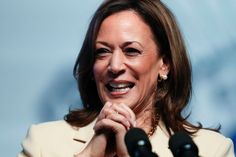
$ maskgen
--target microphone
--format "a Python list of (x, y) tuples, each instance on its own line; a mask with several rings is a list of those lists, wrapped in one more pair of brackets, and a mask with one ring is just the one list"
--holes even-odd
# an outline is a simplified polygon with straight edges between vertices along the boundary
[(132, 128), (126, 133), (125, 138), (125, 142), (128, 152), (131, 157), (158, 157), (157, 154), (153, 153), (152, 151), (152, 147), (147, 135), (144, 130), (143, 130), (139, 128)]
[(195, 144), (190, 136), (183, 132), (178, 132), (171, 136), (169, 142), (169, 147), (171, 151), (174, 156), (175, 157), (198, 157), (198, 148), (196, 144)]

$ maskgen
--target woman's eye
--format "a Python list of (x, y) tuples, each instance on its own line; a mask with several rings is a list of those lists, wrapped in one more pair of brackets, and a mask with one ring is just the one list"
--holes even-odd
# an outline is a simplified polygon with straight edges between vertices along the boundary
[(135, 56), (141, 54), (141, 51), (135, 48), (125, 48), (124, 51), (128, 56)]
[(108, 49), (104, 48), (98, 48), (100, 49), (96, 49), (95, 53), (96, 57), (99, 57), (106, 56), (108, 52), (109, 54), (110, 51)]

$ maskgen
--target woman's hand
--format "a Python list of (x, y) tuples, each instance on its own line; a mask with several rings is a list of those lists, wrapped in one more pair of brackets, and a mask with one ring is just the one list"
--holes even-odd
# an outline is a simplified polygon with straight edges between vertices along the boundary
[(84, 156), (84, 155), (81, 154), (86, 154), (85, 156), (88, 157), (95, 157), (114, 156), (115, 154), (119, 157), (125, 157), (129, 156), (126, 147), (124, 140), (124, 137), (127, 131), (131, 128), (136, 126), (135, 121), (135, 115), (131, 109), (126, 105), (122, 103), (116, 103), (106, 102), (98, 117), (96, 123), (94, 127), (95, 134), (90, 142), (85, 149), (80, 153), (81, 155), (78, 154), (80, 157)]
[(107, 141), (107, 138), (105, 134), (94, 134), (93, 138), (91, 140), (85, 148), (85, 149), (75, 156), (76, 157), (105, 157), (105, 153)]
[[(135, 115), (131, 109), (126, 105), (122, 103), (116, 104), (118, 103), (115, 103), (107, 102), (104, 106), (100, 113), (98, 117), (98, 119), (94, 127), (95, 132), (99, 133), (105, 131), (109, 131), (108, 132), (106, 137), (108, 138), (107, 142), (107, 146), (106, 148), (111, 150), (105, 150), (108, 152), (114, 152), (120, 157), (128, 156), (128, 154), (125, 143), (124, 142), (124, 137), (127, 131), (131, 128), (136, 126), (135, 121)], [(113, 148), (110, 147), (113, 146)], [(116, 141), (111, 141), (114, 140)]]

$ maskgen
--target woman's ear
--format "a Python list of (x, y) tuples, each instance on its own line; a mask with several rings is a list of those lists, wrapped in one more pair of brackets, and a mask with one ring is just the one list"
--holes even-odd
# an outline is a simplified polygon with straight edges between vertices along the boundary
[(170, 66), (169, 61), (166, 57), (162, 57), (161, 59), (161, 63), (159, 67), (158, 78), (157, 80), (160, 82), (164, 81), (168, 79), (168, 75), (170, 70)]
[(159, 74), (162, 75), (166, 75), (166, 77), (169, 73), (170, 69), (170, 65), (169, 61), (167, 57), (163, 56), (161, 60), (162, 60), (162, 61)]

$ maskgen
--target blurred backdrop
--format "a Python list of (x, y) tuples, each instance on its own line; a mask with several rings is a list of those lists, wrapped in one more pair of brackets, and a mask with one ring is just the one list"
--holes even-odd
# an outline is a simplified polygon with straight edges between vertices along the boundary
[[(64, 0), (0, 0), (0, 115), (0, 140), (1, 156), (15, 156), (21, 149), (20, 144), (26, 134), (27, 130), (31, 124), (60, 119), (68, 112), (69, 107), (80, 107), (80, 100), (75, 81), (72, 75), (72, 68), (80, 48), (89, 22), (94, 11), (102, 1), (100, 0), (87, 0), (85, 1), (73, 0), (68, 1)], [(236, 1), (234, 0), (183, 0), (179, 1), (163, 0), (175, 14), (184, 36), (192, 63), (193, 69), (193, 86), (194, 88), (192, 100), (188, 109), (192, 111), (191, 121), (196, 122), (200, 121), (207, 127), (215, 127), (221, 124), (224, 135), (235, 139), (236, 133), (236, 71)]]

